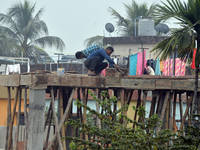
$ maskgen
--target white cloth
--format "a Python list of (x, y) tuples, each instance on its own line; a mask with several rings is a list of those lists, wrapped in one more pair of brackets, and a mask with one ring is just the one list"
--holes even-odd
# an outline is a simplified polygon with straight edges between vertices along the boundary
[(153, 69), (149, 66), (148, 65), (147, 70), (148, 75), (155, 75), (155, 73)]
[(118, 58), (115, 58), (113, 59), (114, 63), (118, 65)]
[(6, 71), (6, 75), (9, 75), (10, 73), (14, 73), (12, 74), (16, 73), (20, 73), (21, 72), (20, 69), (20, 64), (15, 64), (13, 65), (7, 65)]

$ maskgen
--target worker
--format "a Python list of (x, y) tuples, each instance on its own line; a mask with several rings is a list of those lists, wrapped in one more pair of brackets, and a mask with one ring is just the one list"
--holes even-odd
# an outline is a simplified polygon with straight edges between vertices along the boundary
[(108, 47), (105, 49), (100, 49), (94, 52), (88, 56), (84, 63), (85, 63), (85, 66), (88, 70), (88, 76), (95, 76), (97, 75), (104, 69), (108, 66), (108, 63), (107, 62), (103, 62), (104, 59), (106, 59), (109, 63), (113, 65), (118, 69), (119, 69), (118, 65), (114, 63), (114, 62), (109, 56), (113, 53), (114, 49), (112, 47)]
[(147, 61), (146, 65), (147, 69), (146, 70), (148, 75), (155, 75), (155, 73), (153, 69)]
[(81, 59), (86, 58), (92, 53), (96, 51), (96, 50), (103, 49), (103, 46), (97, 44), (93, 44), (95, 45), (92, 45), (81, 51), (76, 52), (75, 56), (76, 56), (77, 59)]

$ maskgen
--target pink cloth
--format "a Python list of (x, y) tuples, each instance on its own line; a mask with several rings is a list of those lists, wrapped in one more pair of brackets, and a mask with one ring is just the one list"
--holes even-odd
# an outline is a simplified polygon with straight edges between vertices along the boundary
[(163, 75), (169, 75), (169, 60), (165, 60), (167, 61), (163, 61), (164, 65), (163, 70)]
[[(180, 58), (176, 58), (175, 61), (175, 74), (176, 76), (185, 75), (185, 62), (180, 60)], [(173, 59), (169, 59), (171, 60), (167, 59), (169, 60), (164, 61), (163, 74), (164, 75), (173, 75)]]
[[(143, 53), (141, 52), (139, 52), (137, 56), (137, 75), (142, 75), (143, 74), (142, 71), (142, 63)], [(146, 50), (144, 50), (144, 68), (146, 65), (145, 61), (146, 62), (145, 58), (146, 54)]]

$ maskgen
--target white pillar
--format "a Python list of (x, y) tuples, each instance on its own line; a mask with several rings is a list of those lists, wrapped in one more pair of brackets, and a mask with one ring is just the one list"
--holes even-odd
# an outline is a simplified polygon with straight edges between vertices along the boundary
[(43, 149), (44, 139), (44, 129), (45, 111), (45, 90), (43, 89), (38, 90), (30, 89), (29, 107), (28, 118), (28, 150), (41, 150)]

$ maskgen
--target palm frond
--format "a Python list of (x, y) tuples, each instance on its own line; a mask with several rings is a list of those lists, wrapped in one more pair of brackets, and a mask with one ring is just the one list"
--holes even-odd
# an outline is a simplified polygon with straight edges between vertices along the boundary
[(103, 45), (103, 40), (104, 36), (95, 36), (90, 38), (89, 38), (84, 41), (84, 45), (86, 45), (86, 47), (91, 46), (89, 45), (96, 44), (104, 46)]
[(64, 43), (59, 37), (51, 36), (44, 36), (46, 37), (42, 37), (40, 38), (35, 40), (34, 43), (35, 44), (42, 47), (43, 48), (47, 46), (52, 47), (54, 47), (58, 50), (63, 51), (64, 47), (65, 49), (65, 45)]

